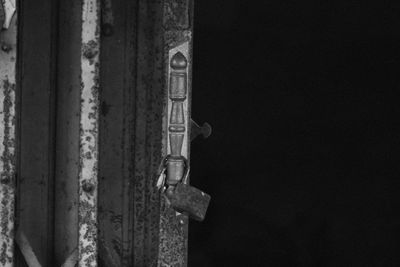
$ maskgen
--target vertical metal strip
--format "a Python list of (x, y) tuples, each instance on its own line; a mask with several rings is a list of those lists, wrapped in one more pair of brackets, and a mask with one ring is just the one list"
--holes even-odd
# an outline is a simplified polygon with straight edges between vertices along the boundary
[(78, 213), (79, 185), (78, 180), (79, 176), (80, 156), (80, 117), (76, 114), (80, 114), (81, 104), (80, 98), (81, 90), (80, 86), (81, 82), (81, 35), (82, 13), (82, 1), (59, 1), (58, 37), (59, 41), (57, 47), (58, 52), (57, 57), (57, 75), (56, 130), (56, 151), (58, 152), (55, 159), (56, 163), (55, 172), (55, 192), (54, 253), (54, 266), (74, 267), (78, 259)]
[(131, 183), (133, 190), (133, 266), (156, 266), (159, 240), (160, 196), (159, 192), (155, 186), (155, 174), (161, 160), (162, 118), (163, 106), (164, 72), (163, 27), (162, 23), (163, 13), (163, 1), (138, 0), (137, 5), (137, 19), (135, 23), (136, 31), (131, 32), (136, 34), (136, 38), (132, 41), (136, 48), (133, 68), (132, 75), (135, 84), (134, 101), (135, 99), (134, 114), (135, 118), (134, 123), (134, 178)]
[(80, 159), (79, 182), (79, 206), (78, 210), (79, 230), (79, 239), (78, 258), (80, 267), (93, 267), (97, 266), (97, 199), (98, 173), (98, 149), (99, 107), (99, 69), (100, 65), (99, 61), (100, 45), (100, 0), (83, 0), (82, 17), (82, 36), (81, 59), (81, 114), (80, 123)]
[[(166, 0), (164, 3), (164, 27), (166, 30), (164, 34), (165, 52), (165, 99), (163, 135), (164, 139), (163, 144), (163, 151), (164, 155), (171, 155), (177, 158), (184, 157), (189, 161), (190, 153), (190, 113), (191, 91), (191, 65), (192, 29), (192, 0)], [(183, 267), (187, 266), (187, 254), (188, 220), (187, 216), (176, 212), (167, 204), (163, 197), (161, 203), (160, 226), (160, 238), (158, 266), (166, 267), (169, 266)]]
[(16, 109), (16, 68), (17, 46), (17, 16), (15, 13), (8, 28), (1, 30), (0, 35), (1, 50), (0, 51), (0, 267), (12, 267), (14, 264), (14, 221), (15, 191), (15, 152), (16, 146), (15, 129), (16, 123), (15, 119)]

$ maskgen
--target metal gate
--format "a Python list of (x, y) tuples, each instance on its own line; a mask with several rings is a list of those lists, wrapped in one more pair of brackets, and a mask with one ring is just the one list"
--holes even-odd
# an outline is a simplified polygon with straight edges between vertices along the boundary
[[(188, 217), (174, 209), (156, 186), (160, 175), (173, 187), (182, 180), (188, 165), (191, 134), (190, 127), (191, 59), (193, 4), (191, 0), (47, 0), (27, 1), (3, 0), (0, 16), (1, 23), (0, 80), (0, 266), (186, 266), (187, 254)], [(169, 155), (166, 174), (160, 173), (160, 163)], [(174, 172), (176, 180), (171, 179)]]

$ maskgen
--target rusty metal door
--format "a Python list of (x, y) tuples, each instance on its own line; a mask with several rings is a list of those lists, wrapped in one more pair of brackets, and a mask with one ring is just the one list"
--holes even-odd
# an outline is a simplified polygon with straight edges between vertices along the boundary
[(18, 1), (4, 0), (0, 11), (1, 29), (0, 74), (0, 213), (0, 266), (187, 266), (188, 217), (170, 207), (156, 186), (159, 164), (165, 156), (173, 153), (189, 162), (190, 138), (191, 59), (193, 6), (192, 0), (78, 0), (58, 0)]

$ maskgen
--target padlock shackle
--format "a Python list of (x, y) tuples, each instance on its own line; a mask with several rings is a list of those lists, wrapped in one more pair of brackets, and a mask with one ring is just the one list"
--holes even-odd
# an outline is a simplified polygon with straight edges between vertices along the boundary
[(178, 157), (170, 155), (167, 155), (164, 159), (163, 161), (165, 165), (164, 166), (166, 169), (167, 174), (166, 178), (166, 182), (169, 186), (173, 186), (181, 182), (186, 182), (187, 180), (188, 173), (189, 167), (187, 159), (185, 157), (181, 156)]

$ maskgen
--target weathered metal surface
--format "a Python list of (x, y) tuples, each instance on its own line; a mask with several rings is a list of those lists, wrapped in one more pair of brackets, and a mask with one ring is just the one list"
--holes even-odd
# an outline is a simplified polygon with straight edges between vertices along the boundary
[(80, 122), (80, 157), (79, 180), (79, 201), (78, 208), (79, 238), (78, 251), (79, 257), (79, 266), (84, 267), (93, 267), (97, 266), (97, 199), (98, 173), (98, 143), (99, 115), (99, 72), (100, 64), (99, 60), (100, 48), (100, 0), (83, 0), (82, 15), (81, 80), (81, 99)]
[[(175, 126), (185, 126), (183, 137), (181, 151), (181, 156), (187, 159), (189, 165), (190, 145), (190, 110), (191, 88), (191, 51), (192, 37), (191, 28), (192, 26), (193, 2), (190, 0), (185, 1), (165, 1), (164, 6), (164, 35), (164, 60), (165, 84), (164, 88), (165, 92), (165, 103), (163, 115), (163, 156), (171, 153), (174, 146), (170, 141), (174, 139), (173, 134), (183, 134), (174, 132), (180, 129)], [(158, 266), (168, 266), (183, 267), (187, 265), (187, 248), (188, 226), (188, 219), (186, 215), (176, 212), (167, 202), (165, 198), (161, 198), (160, 228)], [(184, 116), (183, 125), (171, 123), (172, 111), (173, 102), (178, 102)], [(181, 98), (184, 91), (186, 91), (185, 99)]]
[[(53, 79), (50, 71), (54, 59), (49, 57), (38, 61), (34, 70), (22, 69), (27, 77), (25, 86), (40, 72), (40, 93), (33, 87), (25, 93), (25, 101), (31, 104), (33, 113), (36, 100), (42, 107), (32, 123), (25, 117), (26, 127), (31, 129), (35, 123), (42, 128), (34, 136), (45, 136), (36, 144), (27, 142), (25, 150), (31, 147), (31, 153), (24, 160), (26, 166), (31, 161), (36, 171), (42, 166), (43, 174), (24, 175), (21, 181), (25, 188), (32, 187), (34, 191), (21, 198), (26, 203), (33, 198), (35, 207), (42, 203), (43, 210), (20, 210), (24, 218), (36, 212), (41, 215), (34, 217), (35, 227), (28, 226), (29, 219), (21, 221), (24, 228), (36, 229), (45, 236), (32, 239), (29, 232), (24, 232), (32, 245), (32, 251), (43, 266), (73, 266), (79, 260), (78, 266), (186, 266), (187, 217), (172, 210), (165, 202), (155, 187), (155, 174), (162, 156), (173, 151), (173, 155), (189, 156), (190, 123), (189, 116), (190, 87), (191, 3), (185, 1), (103, 0), (102, 45), (106, 45), (105, 55), (100, 55), (99, 32), (99, 0), (59, 1), (59, 24), (57, 52), (57, 113), (49, 103), (53, 96), (44, 94)], [(171, 81), (181, 90), (183, 84), (187, 84), (186, 101), (175, 101), (173, 120), (169, 134), (162, 113), (166, 105), (167, 85)], [(168, 68), (172, 56), (179, 51), (187, 60), (188, 64), (182, 76), (179, 70), (174, 77), (170, 77)], [(99, 101), (99, 56), (106, 66), (102, 79), (104, 97)], [(52, 114), (57, 114), (56, 149), (51, 145), (53, 132), (51, 126)], [(42, 38), (51, 45), (50, 31), (31, 30), (31, 35), (40, 34), (35, 40)], [(97, 245), (97, 201), (100, 205), (99, 240)], [(53, 172), (51, 165), (55, 157), (55, 185), (49, 178)], [(42, 16), (39, 25), (48, 22), (48, 16)], [(97, 200), (99, 189), (104, 195), (103, 200)], [(165, 144), (170, 132), (172, 144)], [(35, 150), (40, 152), (37, 159), (32, 157)], [(32, 9), (37, 17), (41, 9)], [(2, 51), (9, 52), (11, 47), (5, 46)], [(54, 256), (44, 248), (51, 250), (54, 245)], [(33, 23), (25, 29), (31, 29), (38, 24)], [(47, 75), (49, 81), (45, 85), (43, 77)], [(53, 185), (56, 189), (54, 197), (51, 193)], [(34, 100), (30, 102), (28, 94), (32, 94)], [(27, 2), (26, 8), (35, 4)], [(55, 222), (53, 239), (53, 217)], [(13, 177), (8, 180), (13, 183)]]
[(136, 56), (137, 1), (125, 0), (103, 0), (101, 30), (102, 34), (101, 43), (102, 52), (100, 56), (101, 64), (100, 76), (101, 90), (100, 98), (101, 106), (100, 118), (99, 177), (98, 205), (99, 209), (98, 217), (99, 225), (99, 266), (133, 266), (133, 229), (134, 225), (133, 218), (134, 156), (133, 152), (134, 142), (134, 121)]
[[(44, 0), (40, 1), (19, 1), (20, 24), (18, 37), (20, 41), (19, 45), (18, 76), (19, 124), (18, 137), (18, 187), (16, 216), (18, 224), (18, 230), (25, 234), (38, 260), (42, 266), (53, 266), (53, 224), (54, 171), (53, 162), (55, 153), (54, 148), (54, 128), (55, 114), (54, 110), (55, 88), (55, 40), (54, 36), (56, 29), (54, 21), (55, 15), (54, 10), (55, 0)], [(16, 258), (16, 267), (25, 266), (23, 260)]]
[(168, 30), (184, 30), (190, 28), (190, 4), (191, 4), (189, 0), (164, 0), (164, 27)]
[(16, 71), (17, 45), (17, 20), (15, 14), (9, 28), (0, 32), (0, 41), (1, 45), (0, 56), (0, 156), (0, 235), (0, 267), (12, 267), (14, 262), (14, 230), (15, 198), (16, 148)]
[[(114, 17), (113, 3), (114, 1), (112, 0), (104, 0), (102, 1), (101, 14), (101, 28), (102, 36), (107, 37), (113, 35), (115, 26), (114, 23), (115, 18)], [(129, 3), (125, 3), (128, 5), (122, 7), (122, 9), (118, 10), (115, 11), (118, 13), (122, 13), (122, 10), (123, 12), (125, 8), (128, 8)], [(124, 15), (122, 14), (117, 14), (122, 17)]]
[(53, 266), (74, 267), (78, 259), (78, 198), (79, 185), (80, 127), (81, 71), (81, 43), (82, 1), (59, 1), (58, 36), (59, 40), (57, 50), (57, 95), (56, 112), (57, 116), (56, 121), (56, 149), (57, 153), (55, 159), (55, 210), (54, 233), (54, 262)]
[(161, 159), (162, 115), (164, 100), (162, 96), (164, 87), (163, 42), (163, 1), (156, 0), (152, 1), (139, 0), (137, 9), (138, 13), (137, 46), (137, 59), (135, 63), (137, 67), (136, 76), (135, 106), (134, 157), (135, 165), (134, 170), (135, 174), (133, 187), (134, 191), (133, 209), (134, 227), (134, 261), (133, 266), (156, 266), (159, 242), (159, 232), (160, 196), (156, 186), (156, 175)]

